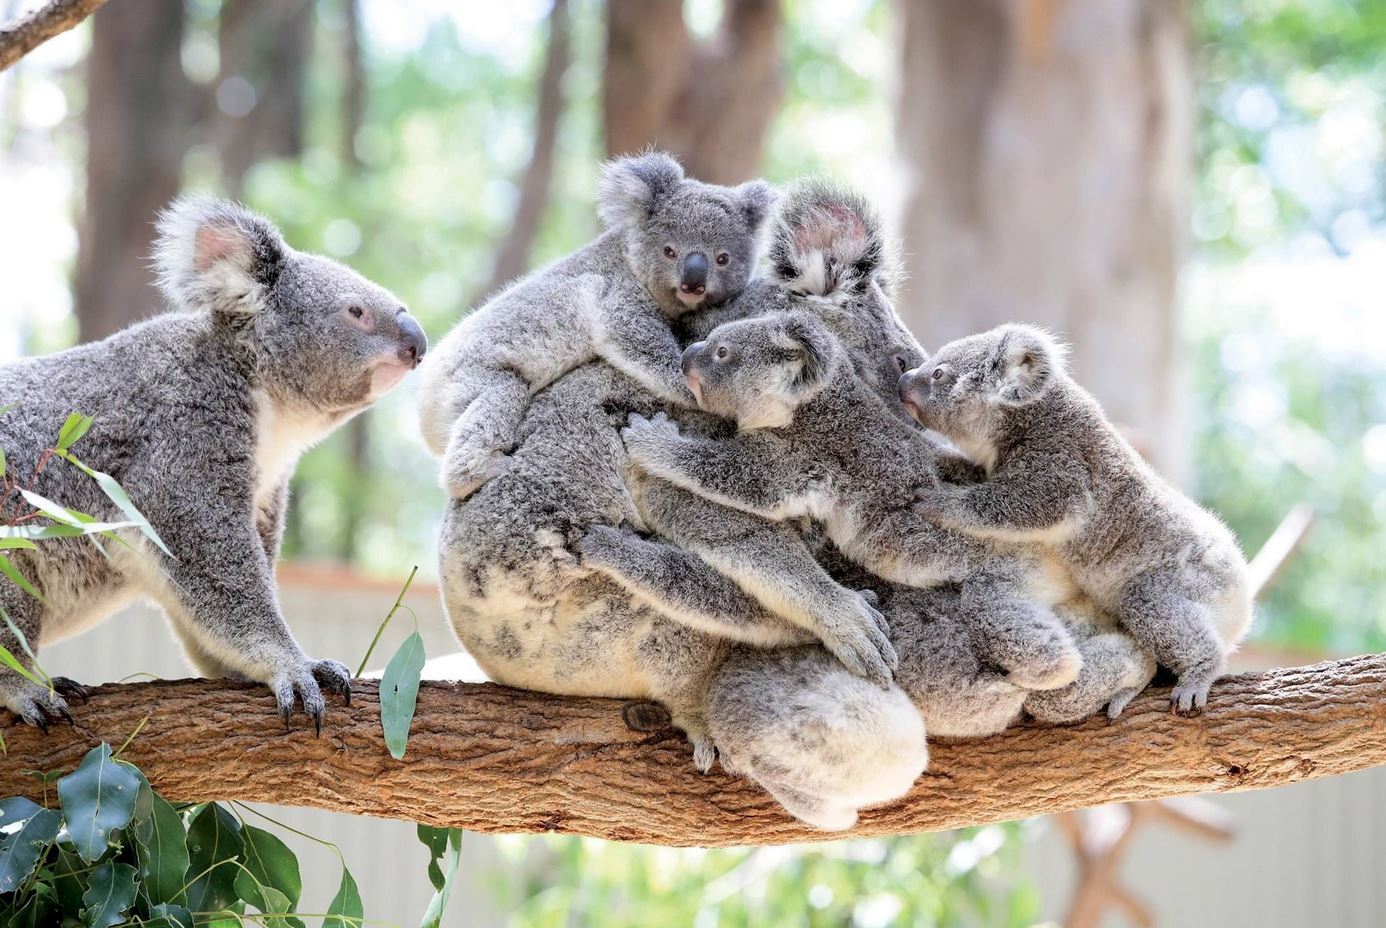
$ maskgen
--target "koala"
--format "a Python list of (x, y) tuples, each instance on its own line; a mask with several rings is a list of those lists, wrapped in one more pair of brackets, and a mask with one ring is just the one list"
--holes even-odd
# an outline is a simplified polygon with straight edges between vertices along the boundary
[(465, 498), (506, 466), (531, 395), (586, 361), (599, 356), (666, 402), (692, 404), (679, 370), (679, 348), (669, 324), (685, 314), (728, 301), (744, 289), (757, 262), (761, 228), (773, 203), (773, 188), (759, 180), (731, 188), (686, 179), (677, 161), (662, 152), (612, 160), (602, 171), (597, 209), (607, 231), (571, 255), (511, 284), (456, 325), (422, 367), (422, 428), (427, 445), (443, 459), (441, 477), (444, 489), (454, 498)]
[[(233, 203), (201, 197), (178, 200), (160, 216), (154, 258), (161, 289), (175, 309), (92, 344), (0, 367), (0, 395), (19, 404), (0, 418), (0, 440), (12, 474), (28, 476), (45, 459), (67, 414), (78, 411), (95, 418), (78, 451), (87, 466), (113, 475), (168, 547), (167, 553), (141, 536), (123, 532), (122, 543), (101, 548), (83, 539), (48, 540), (40, 551), (7, 552), (44, 599), (32, 598), (12, 583), (0, 583), (0, 604), (34, 649), (87, 629), (141, 593), (161, 604), (195, 668), (209, 676), (260, 681), (270, 686), (286, 722), (299, 703), (320, 730), (326, 691), (350, 700), (349, 671), (338, 661), (311, 659), (297, 645), (279, 609), (273, 577), (290, 476), (302, 452), (397, 385), (424, 357), (427, 343), (422, 329), (393, 295), (339, 263), (289, 248), (271, 222)], [(80, 685), (61, 679), (50, 690), (0, 668), (0, 703), (41, 729), (56, 719), (71, 719), (66, 697), (84, 697)], [(105, 521), (122, 517), (93, 481), (60, 460), (38, 468), (34, 491)], [(15, 654), (23, 653), (13, 633), (0, 629), (0, 643)]]
[(977, 625), (986, 658), (1004, 668), (1012, 682), (1027, 689), (1055, 689), (1074, 681), (1082, 660), (1070, 633), (1046, 606), (1056, 601), (1053, 587), (1064, 581), (1048, 577), (1043, 560), (1029, 549), (980, 541), (936, 527), (910, 508), (918, 487), (937, 485), (936, 448), (859, 380), (838, 340), (813, 316), (795, 312), (728, 322), (684, 351), (683, 367), (699, 408), (735, 420), (739, 431), (721, 441), (684, 436), (668, 417), (634, 415), (623, 434), (630, 457), (648, 472), (720, 504), (772, 520), (808, 517), (819, 521), (845, 556), (887, 580), (920, 588), (960, 582), (967, 619)]
[(1097, 401), (1066, 373), (1062, 348), (1046, 333), (1034, 327), (1012, 324), (947, 344), (926, 364), (901, 378), (901, 399), (920, 423), (946, 436), (986, 470), (989, 479), (970, 486), (926, 488), (916, 508), (933, 522), (975, 538), (1042, 545), (1058, 557), (1082, 591), (1179, 679), (1170, 696), (1173, 712), (1196, 715), (1204, 707), (1210, 685), (1225, 671), (1227, 656), (1249, 631), (1253, 606), (1245, 558), (1227, 526), (1158, 477), (1111, 425)]

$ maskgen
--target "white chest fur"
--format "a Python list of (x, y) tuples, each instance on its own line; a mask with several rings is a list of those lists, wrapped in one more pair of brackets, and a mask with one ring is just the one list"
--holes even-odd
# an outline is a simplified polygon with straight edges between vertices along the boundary
[(267, 502), (278, 488), (291, 474), (299, 458), (304, 452), (327, 436), (337, 423), (335, 418), (318, 413), (308, 413), (280, 408), (267, 394), (260, 392), (256, 394), (257, 413), (257, 430), (255, 456), (256, 466), (255, 500), (257, 508)]

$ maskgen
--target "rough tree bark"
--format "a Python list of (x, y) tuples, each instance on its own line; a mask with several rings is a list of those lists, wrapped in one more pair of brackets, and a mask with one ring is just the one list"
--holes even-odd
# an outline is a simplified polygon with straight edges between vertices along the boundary
[(104, 4), (107, 0), (54, 0), (12, 23), (0, 24), (0, 71), (4, 70), (37, 47), (52, 38), (75, 27), (82, 22)]
[(729, 184), (750, 179), (759, 169), (768, 132), (784, 92), (780, 43), (784, 19), (778, 0), (727, 0), (718, 31), (704, 42), (691, 36), (684, 20), (682, 0), (611, 0), (607, 5), (607, 47), (602, 89), (602, 104), (607, 154), (628, 154), (651, 146), (675, 153), (689, 173), (707, 182)]
[[(0, 768), (0, 795), (40, 795), (42, 785), (25, 771), (70, 770), (99, 739), (120, 745), (147, 714), (149, 722), (123, 755), (144, 769), (154, 786), (173, 800), (235, 799), (305, 806), (491, 832), (561, 832), (656, 844), (719, 846), (822, 840), (825, 836), (792, 820), (754, 786), (721, 773), (701, 775), (692, 768), (689, 746), (674, 733), (636, 734), (622, 723), (621, 701), (556, 697), (490, 685), (424, 683), (405, 760), (393, 761), (383, 747), (376, 683), (360, 681), (350, 709), (333, 703), (321, 738), (315, 738), (301, 715), (287, 734), (264, 688), (223, 682), (172, 681), (99, 687), (77, 712), (78, 728), (56, 727), (47, 737), (4, 714), (8, 754)], [(906, 800), (865, 814), (851, 836), (914, 833), (1055, 813), (1084, 806), (1204, 792), (1262, 789), (1386, 763), (1386, 654), (1225, 678), (1215, 686), (1205, 714), (1191, 721), (1169, 715), (1167, 690), (1147, 690), (1114, 723), (1100, 718), (1069, 728), (1023, 724), (991, 738), (933, 746), (929, 769)]]
[(73, 288), (81, 341), (97, 340), (155, 312), (160, 304), (148, 265), (156, 215), (179, 191), (183, 158), (190, 142), (185, 116), (193, 90), (183, 71), (180, 58), (184, 29), (183, 0), (142, 0), (137, 4), (108, 6), (93, 17), (92, 44), (87, 65), (88, 98), (86, 116), (88, 147), (85, 211), (81, 219)]
[(1184, 4), (1181, 0), (1112, 0), (1098, 4), (1065, 0), (901, 0), (897, 5), (901, 32), (897, 143), (908, 186), (901, 219), (910, 272), (901, 312), (928, 347), (1014, 319), (1046, 324), (1072, 342), (1072, 367), (1116, 419), (1134, 430), (1143, 451), (1176, 480), (1183, 477), (1185, 441), (1176, 346), (1176, 278), (1184, 249), (1186, 204), (1191, 187), (1193, 101)]

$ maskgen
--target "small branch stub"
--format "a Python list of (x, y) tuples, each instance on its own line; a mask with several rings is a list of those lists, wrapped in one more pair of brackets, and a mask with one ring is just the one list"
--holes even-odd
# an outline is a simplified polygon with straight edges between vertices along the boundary
[(4, 70), (44, 42), (78, 25), (104, 4), (107, 0), (53, 0), (28, 15), (20, 18), (12, 23), (0, 25), (0, 71)]
[[(621, 700), (559, 697), (496, 686), (427, 682), (422, 686), (406, 757), (393, 761), (383, 744), (376, 683), (358, 680), (352, 706), (331, 705), (320, 739), (301, 714), (288, 734), (263, 687), (219, 681), (188, 680), (102, 686), (76, 711), (77, 727), (56, 727), (47, 737), (0, 712), (9, 753), (0, 762), (0, 795), (43, 793), (30, 771), (71, 770), (96, 740), (121, 744), (147, 714), (150, 720), (122, 756), (139, 765), (162, 795), (185, 801), (237, 799), (314, 807), (489, 832), (557, 832), (666, 845), (728, 846), (821, 840), (827, 836), (789, 818), (756, 786), (719, 772), (701, 776), (692, 766), (689, 747), (674, 731), (634, 732), (626, 723)], [(1374, 655), (1227, 678), (1216, 685), (1205, 714), (1192, 720), (1169, 715), (1167, 691), (1151, 690), (1136, 699), (1117, 722), (1099, 718), (1069, 728), (1023, 723), (988, 739), (932, 745), (930, 768), (905, 800), (864, 814), (853, 836), (924, 832), (1048, 814), (1093, 805), (1206, 792), (1259, 789), (1386, 764), (1386, 655)]]

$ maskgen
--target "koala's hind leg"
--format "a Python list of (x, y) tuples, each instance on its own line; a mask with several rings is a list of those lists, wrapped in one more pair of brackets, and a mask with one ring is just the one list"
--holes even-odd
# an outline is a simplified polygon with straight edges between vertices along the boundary
[[(86, 702), (86, 690), (75, 682), (63, 677), (51, 677), (51, 687), (35, 682), (6, 666), (0, 666), (0, 704), (14, 713), (24, 722), (46, 731), (49, 724), (58, 721), (72, 722), (66, 696)], [(42, 623), (42, 604), (7, 580), (0, 584), (0, 604), (31, 650), (37, 653)], [(0, 624), (0, 645), (30, 670), (34, 670), (19, 637), (6, 624)]]
[(513, 373), (479, 367), (462, 367), (457, 372), (458, 381), (454, 387), (463, 401), (471, 397), (464, 410), (452, 425), (440, 472), (441, 487), (453, 498), (465, 499), (492, 478), (503, 472), (508, 463), (508, 453), (515, 446), (519, 427), (530, 401), (530, 389), (525, 381)]
[(1154, 676), (1157, 668), (1153, 657), (1139, 649), (1127, 635), (1108, 633), (1094, 636), (1078, 643), (1084, 664), (1074, 682), (1062, 688), (1028, 694), (1024, 704), (1025, 710), (1032, 716), (1042, 721), (1059, 724), (1081, 721), (1095, 715), (1105, 706), (1109, 718), (1116, 719), (1131, 699), (1146, 687)]
[(1012, 683), (1025, 689), (1048, 690), (1066, 686), (1076, 679), (1082, 666), (1082, 657), (1072, 635), (1051, 610), (1025, 596), (1021, 587), (1006, 580), (977, 577), (963, 582), (961, 607), (983, 660), (1003, 668)]
[(710, 634), (753, 645), (767, 647), (806, 644), (816, 640), (811, 634), (769, 611), (694, 553), (668, 542), (642, 538), (629, 529), (602, 525), (594, 526), (578, 544), (584, 565), (601, 571), (667, 617)]
[(1122, 593), (1117, 611), (1119, 621), (1138, 643), (1150, 651), (1158, 662), (1176, 674), (1177, 682), (1171, 694), (1171, 710), (1179, 715), (1196, 716), (1205, 707), (1208, 693), (1213, 682), (1224, 673), (1226, 666), (1225, 649), (1215, 630), (1212, 612), (1207, 606), (1186, 596), (1184, 578), (1175, 569), (1157, 569), (1144, 572), (1128, 582)]

